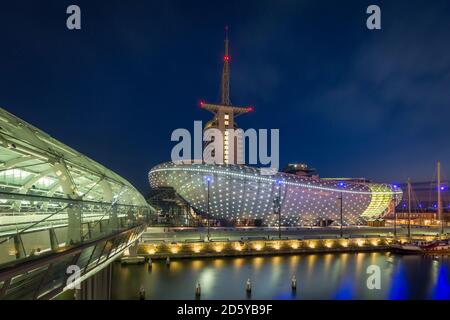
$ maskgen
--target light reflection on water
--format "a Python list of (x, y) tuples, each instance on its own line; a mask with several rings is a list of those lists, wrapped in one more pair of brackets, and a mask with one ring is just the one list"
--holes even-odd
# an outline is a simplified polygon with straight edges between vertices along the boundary
[[(387, 253), (344, 253), (340, 254), (319, 254), (307, 255), (252, 257), (182, 260), (173, 260), (168, 268), (163, 261), (153, 262), (153, 267), (148, 269), (147, 264), (123, 266), (115, 263), (113, 275), (113, 299), (136, 299), (141, 286), (145, 286), (147, 299), (194, 299), (195, 285), (200, 282), (202, 290), (201, 299), (247, 299), (245, 283), (249, 277), (252, 282), (252, 299), (450, 299), (450, 257), (441, 258), (437, 261), (428, 257), (416, 256), (400, 256)], [(366, 272), (368, 265), (379, 265), (381, 272), (381, 290), (368, 290), (366, 283), (368, 276)], [(297, 290), (293, 293), (289, 285), (294, 274), (297, 279)]]

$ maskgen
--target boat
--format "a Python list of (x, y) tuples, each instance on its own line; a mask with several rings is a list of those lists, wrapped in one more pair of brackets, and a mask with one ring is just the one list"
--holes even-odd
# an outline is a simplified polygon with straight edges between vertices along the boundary
[[(446, 254), (450, 253), (450, 239), (443, 240), (423, 241), (411, 241), (411, 223), (410, 219), (411, 215), (411, 183), (409, 178), (408, 180), (408, 235), (409, 241), (404, 243), (396, 242), (392, 243), (389, 247), (393, 252), (407, 254)], [(441, 187), (440, 176), (440, 162), (438, 162), (437, 167), (437, 175), (438, 179), (437, 183), (438, 199), (438, 216), (441, 221), (441, 236), (443, 235), (444, 229), (442, 215)]]
[(396, 243), (392, 244), (389, 246), (392, 251), (397, 253), (408, 254), (420, 254), (424, 252), (424, 250), (420, 242), (409, 242), (407, 243)]
[(424, 253), (429, 254), (438, 254), (436, 255), (443, 254), (449, 254), (450, 252), (450, 240), (437, 240), (429, 243), (423, 246), (422, 247)]
[(450, 240), (434, 240), (432, 241), (419, 241), (403, 243), (394, 243), (390, 245), (390, 248), (393, 252), (406, 254), (410, 253), (411, 254), (432, 254), (430, 255), (449, 254), (450, 252)]

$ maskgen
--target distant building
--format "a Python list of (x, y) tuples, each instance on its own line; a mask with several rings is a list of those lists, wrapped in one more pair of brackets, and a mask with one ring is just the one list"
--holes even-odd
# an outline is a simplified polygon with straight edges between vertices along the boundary
[(372, 180), (364, 178), (344, 178), (340, 177), (342, 178), (322, 178), (323, 180), (334, 181), (352, 182), (357, 183), (368, 183), (366, 184), (372, 183)]
[(300, 176), (317, 177), (318, 177), (317, 172), (317, 170), (313, 168), (309, 168), (307, 164), (301, 163), (296, 163), (292, 164), (288, 164), (282, 171), (286, 173), (293, 174)]
[[(426, 182), (416, 182), (411, 184), (412, 193), (411, 200), (411, 205), (412, 211), (419, 212), (437, 212), (437, 201), (438, 197), (437, 192), (437, 185), (436, 181), (430, 181)], [(443, 212), (450, 212), (450, 192), (449, 188), (450, 184), (450, 181), (446, 180), (441, 182), (441, 188), (442, 204)], [(399, 186), (404, 192), (404, 196), (402, 200), (397, 207), (398, 212), (404, 212), (408, 211), (407, 184), (399, 184)]]
[(194, 226), (198, 225), (198, 220), (197, 215), (195, 212), (184, 199), (177, 194), (173, 188), (169, 187), (160, 187), (158, 188), (152, 188), (147, 197), (147, 201), (152, 207), (156, 209), (156, 220), (152, 221), (155, 224), (170, 226)]
[[(437, 183), (434, 181), (429, 181), (427, 182), (417, 182), (411, 184), (411, 220), (413, 225), (434, 225), (439, 223), (438, 209), (437, 198), (438, 200), (437, 189)], [(442, 216), (443, 220), (448, 224), (450, 221), (450, 191), (449, 189), (450, 181), (441, 181)], [(398, 204), (396, 208), (398, 223), (407, 223), (409, 209), (408, 208), (408, 202), (407, 184), (399, 184), (399, 187), (403, 189), (404, 191), (403, 199)], [(394, 219), (392, 212), (386, 217), (389, 219)]]

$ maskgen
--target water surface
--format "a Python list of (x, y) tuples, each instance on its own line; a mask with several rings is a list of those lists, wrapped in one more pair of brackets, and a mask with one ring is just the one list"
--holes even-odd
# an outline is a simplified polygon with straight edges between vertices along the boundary
[[(433, 258), (418, 256), (404, 256), (387, 253), (335, 253), (331, 254), (291, 255), (256, 257), (224, 258), (185, 260), (173, 260), (168, 268), (163, 261), (153, 262), (153, 266), (149, 271), (147, 264), (122, 266), (118, 263), (114, 264), (113, 279), (113, 299), (137, 299), (140, 287), (145, 286), (147, 299), (195, 299), (195, 284), (200, 281), (202, 292), (201, 299), (450, 299), (450, 257)], [(367, 268), (371, 265), (379, 265), (381, 278), (381, 289), (369, 290), (367, 286)], [(252, 282), (252, 294), (249, 298), (245, 291), (245, 283), (249, 277)], [(290, 285), (293, 274), (297, 279), (297, 290), (293, 292)]]

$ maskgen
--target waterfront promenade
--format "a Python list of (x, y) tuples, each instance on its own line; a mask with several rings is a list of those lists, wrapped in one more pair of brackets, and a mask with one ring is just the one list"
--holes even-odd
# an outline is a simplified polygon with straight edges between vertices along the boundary
[[(210, 228), (208, 242), (208, 230), (204, 228), (149, 228), (143, 235), (142, 240), (138, 247), (138, 255), (153, 259), (210, 257), (287, 254), (333, 252), (351, 252), (384, 251), (389, 250), (389, 244), (393, 241), (407, 241), (407, 229), (403, 227), (397, 229), (397, 237), (394, 236), (394, 230), (389, 227), (349, 227), (344, 229), (342, 238), (339, 227), (315, 228), (283, 228), (280, 239), (277, 228), (255, 228)], [(412, 238), (429, 241), (435, 239), (439, 236), (439, 229), (431, 227), (421, 228), (413, 227), (412, 232)]]
[[(162, 241), (185, 241), (206, 240), (208, 232), (206, 227), (193, 228), (189, 227), (148, 227), (142, 238), (143, 242)], [(210, 229), (210, 239), (214, 241), (223, 240), (249, 240), (257, 238), (278, 238), (278, 228), (274, 227), (270, 228), (266, 227), (241, 227), (237, 228), (215, 227)], [(283, 227), (281, 230), (281, 235), (283, 239), (307, 239), (336, 238), (340, 237), (340, 227)], [(388, 237), (394, 235), (394, 227), (382, 227), (352, 226), (343, 228), (343, 237)], [(433, 236), (439, 234), (439, 227), (419, 227), (413, 226), (411, 230), (412, 235), (419, 236)], [(407, 236), (407, 226), (402, 226), (397, 228), (397, 234), (403, 236)], [(445, 233), (450, 233), (450, 228), (446, 228)]]

